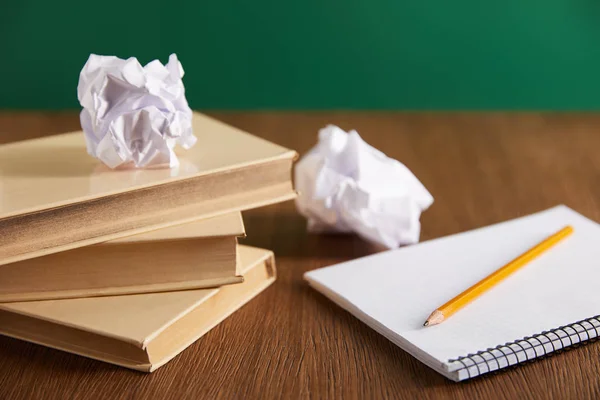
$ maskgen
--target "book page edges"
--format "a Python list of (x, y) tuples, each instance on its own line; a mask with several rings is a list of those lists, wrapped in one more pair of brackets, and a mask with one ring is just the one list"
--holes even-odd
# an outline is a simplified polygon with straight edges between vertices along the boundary
[(205, 289), (218, 287), (226, 285), (242, 283), (244, 280), (243, 276), (238, 275), (234, 276), (201, 280), (159, 284), (154, 284), (131, 286), (91, 289), (34, 292), (14, 294), (0, 295), (0, 303), (52, 300), (94, 297), (114, 296), (149, 293), (155, 293), (175, 291)]
[(135, 242), (88, 246), (26, 260), (16, 263), (0, 266), (0, 303), (108, 296), (212, 288), (224, 285), (243, 282), (243, 278), (239, 272), (238, 249), (238, 241), (237, 237), (225, 237), (162, 241), (155, 243)]
[(192, 222), (199, 219), (215, 217), (223, 214), (257, 208), (286, 201), (295, 199), (297, 195), (291, 186), (291, 182), (276, 185), (255, 191), (251, 194), (243, 194), (233, 195), (221, 200), (219, 204), (229, 202), (230, 204), (222, 208), (218, 207), (207, 207), (211, 209), (199, 215), (193, 213), (186, 217), (182, 217), (175, 223), (169, 221), (165, 222), (128, 230), (125, 234), (121, 232), (88, 239), (71, 242), (67, 244), (19, 254), (14, 256), (7, 257), (0, 260), (0, 265), (21, 261), (32, 258), (39, 257), (80, 247), (97, 244), (101, 242), (115, 240), (125, 236), (141, 234), (149, 231), (166, 228), (180, 224)]
[(169, 227), (162, 229), (154, 230), (136, 235), (128, 236), (97, 244), (102, 245), (118, 243), (132, 243), (161, 242), (167, 240), (206, 239), (231, 236), (240, 237), (246, 237), (245, 228), (240, 211), (228, 213), (198, 220)]

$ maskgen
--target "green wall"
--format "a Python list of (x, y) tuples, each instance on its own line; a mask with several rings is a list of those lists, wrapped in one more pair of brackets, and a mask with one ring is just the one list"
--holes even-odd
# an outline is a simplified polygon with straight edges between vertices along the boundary
[(473, 0), (387, 0), (361, 1), (345, 0), (164, 1), (148, 0), (138, 3), (125, 0), (86, 1), (2, 0), (0, 11), (0, 108), (52, 109), (77, 108), (76, 89), (79, 72), (90, 52), (128, 57), (137, 56), (144, 63), (156, 58), (165, 62), (171, 52), (177, 53), (186, 71), (184, 81), (190, 106), (200, 109), (596, 109), (600, 108), (600, 2), (596, 0), (513, 0), (495, 1)]

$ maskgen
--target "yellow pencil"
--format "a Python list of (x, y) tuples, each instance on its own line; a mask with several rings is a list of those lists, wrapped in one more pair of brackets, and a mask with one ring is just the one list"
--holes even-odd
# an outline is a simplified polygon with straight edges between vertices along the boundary
[(473, 300), (497, 284), (535, 258), (571, 234), (573, 230), (572, 226), (567, 226), (544, 240), (490, 275), (483, 279), (432, 312), (425, 322), (424, 326), (436, 325), (442, 322)]

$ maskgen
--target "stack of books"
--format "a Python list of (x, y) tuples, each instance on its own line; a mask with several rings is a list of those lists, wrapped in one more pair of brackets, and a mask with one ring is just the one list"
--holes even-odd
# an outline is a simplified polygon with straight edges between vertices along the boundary
[(245, 234), (241, 211), (293, 199), (295, 195), (291, 179), (291, 169), (297, 153), (200, 114), (194, 114), (193, 126), (198, 142), (195, 148), (179, 153), (180, 165), (177, 169), (109, 169), (87, 154), (83, 133), (76, 132), (0, 146), (0, 334), (36, 343), (142, 371), (152, 371), (163, 365), (271, 284), (276, 276), (274, 256), (271, 251), (239, 245), (237, 239)]

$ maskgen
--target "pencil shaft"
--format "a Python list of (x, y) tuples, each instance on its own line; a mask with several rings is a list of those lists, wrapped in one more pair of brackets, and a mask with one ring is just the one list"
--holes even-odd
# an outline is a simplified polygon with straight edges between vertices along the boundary
[(442, 313), (445, 319), (488, 290), (531, 261), (569, 235), (573, 232), (573, 227), (567, 226), (562, 229), (527, 251), (504, 266), (472, 286), (461, 293), (437, 309)]

